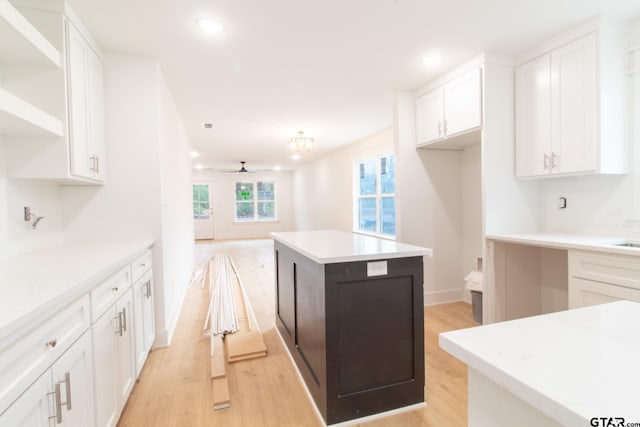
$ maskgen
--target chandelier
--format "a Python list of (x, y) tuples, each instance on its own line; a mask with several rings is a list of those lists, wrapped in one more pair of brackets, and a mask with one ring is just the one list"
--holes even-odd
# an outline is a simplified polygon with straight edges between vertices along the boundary
[(291, 138), (288, 143), (290, 149), (297, 151), (312, 151), (315, 147), (315, 142), (313, 138), (303, 136), (304, 132), (302, 131), (298, 131), (298, 135)]

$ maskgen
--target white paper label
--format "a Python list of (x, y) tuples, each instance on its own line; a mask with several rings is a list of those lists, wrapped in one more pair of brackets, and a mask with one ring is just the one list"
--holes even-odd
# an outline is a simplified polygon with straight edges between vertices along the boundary
[(367, 277), (387, 275), (387, 261), (378, 261), (374, 262), (368, 262), (367, 265)]

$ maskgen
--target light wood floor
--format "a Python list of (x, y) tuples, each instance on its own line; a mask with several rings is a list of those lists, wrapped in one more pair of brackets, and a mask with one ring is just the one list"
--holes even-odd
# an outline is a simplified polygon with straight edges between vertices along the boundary
[[(209, 340), (201, 335), (208, 302), (207, 291), (197, 287), (188, 289), (171, 347), (152, 350), (119, 422), (119, 427), (158, 426), (222, 426), (226, 427), (263, 426), (321, 426), (312, 406), (275, 330), (274, 319), (274, 285), (272, 240), (245, 240), (200, 243), (196, 244), (196, 260), (204, 261), (216, 253), (225, 252), (232, 257), (241, 277), (265, 339), (269, 354), (266, 358), (240, 362), (229, 365), (227, 370), (232, 407), (214, 411), (209, 372)], [(439, 332), (474, 326), (470, 304), (460, 302), (425, 308), (426, 408), (361, 424), (370, 427), (405, 426), (465, 426), (467, 422), (467, 367), (437, 347)]]

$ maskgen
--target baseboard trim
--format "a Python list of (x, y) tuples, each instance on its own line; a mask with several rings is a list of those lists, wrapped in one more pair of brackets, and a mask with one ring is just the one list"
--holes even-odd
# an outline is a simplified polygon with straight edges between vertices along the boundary
[(452, 302), (463, 301), (463, 288), (457, 288), (459, 289), (454, 289), (442, 291), (438, 291), (424, 292), (424, 306), (434, 305)]

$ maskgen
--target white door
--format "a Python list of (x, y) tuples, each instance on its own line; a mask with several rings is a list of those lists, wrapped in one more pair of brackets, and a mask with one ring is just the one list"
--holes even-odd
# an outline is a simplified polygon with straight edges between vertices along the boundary
[(597, 77), (596, 73), (597, 63), (597, 43), (595, 34), (591, 34), (553, 51), (551, 55), (552, 125), (553, 172), (567, 173), (596, 171), (597, 107)]
[(117, 370), (117, 343), (115, 334), (119, 334), (119, 325), (115, 307), (111, 307), (92, 327), (93, 334), (95, 375), (94, 379), (95, 383), (95, 387), (96, 427), (112, 427), (116, 425), (118, 415), (117, 406), (116, 382)]
[(117, 338), (117, 370), (118, 412), (122, 410), (133, 388), (136, 379), (135, 370), (135, 356), (134, 333), (135, 332), (133, 302), (133, 296), (131, 291), (127, 291), (116, 303), (116, 310), (120, 319), (120, 328)]
[(474, 69), (457, 78), (446, 85), (444, 91), (444, 113), (445, 119), (444, 132), (446, 136), (450, 136), (480, 127), (482, 123), (481, 110), (481, 80), (480, 69)]
[(517, 67), (515, 72), (516, 84), (516, 176), (521, 177), (526, 177), (546, 175), (551, 172), (551, 58), (548, 54), (540, 57), (530, 62)]
[(53, 366), (52, 371), (54, 386), (58, 385), (61, 396), (60, 418), (61, 422), (56, 422), (56, 426), (82, 426), (90, 427), (95, 425), (94, 414), (93, 356), (92, 349), (91, 332), (87, 330), (77, 342), (73, 344)]
[(195, 239), (214, 239), (214, 227), (212, 203), (212, 194), (213, 186), (211, 182), (193, 182), (193, 208), (195, 235)]
[(48, 418), (54, 415), (53, 410), (53, 400), (51, 395), (52, 389), (51, 371), (47, 370), (36, 382), (29, 387), (25, 393), (6, 410), (0, 417), (0, 427), (50, 427), (53, 421)]
[(443, 115), (444, 111), (443, 102), (443, 92), (442, 88), (438, 88), (422, 96), (416, 100), (417, 142), (418, 145), (439, 140), (444, 137), (444, 122)]

